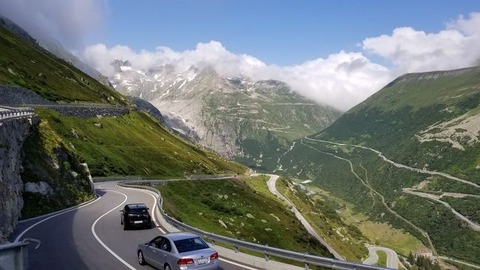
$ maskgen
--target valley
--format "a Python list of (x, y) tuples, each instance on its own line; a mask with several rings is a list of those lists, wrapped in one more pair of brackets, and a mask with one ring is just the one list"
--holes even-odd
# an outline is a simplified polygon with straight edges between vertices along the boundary
[[(430, 228), (424, 224), (418, 223), (418, 216), (414, 219), (397, 204), (398, 200), (412, 194), (428, 201), (433, 201), (444, 207), (441, 211), (446, 215), (446, 211), (450, 212), (452, 217), (456, 217), (456, 224), (465, 223), (461, 227), (462, 234), (466, 233), (475, 239), (478, 229), (478, 221), (471, 216), (467, 218), (466, 208), (460, 207), (456, 209), (444, 201), (444, 197), (452, 197), (472, 200), (479, 197), (480, 189), (476, 183), (445, 173), (412, 167), (392, 161), (379, 151), (365, 146), (334, 142), (320, 139), (310, 136), (293, 145), (286, 154), (279, 158), (279, 164), (278, 169), (285, 173), (285, 162), (291, 163), (293, 158), (287, 154), (294, 151), (299, 147), (304, 156), (306, 149), (318, 153), (317, 158), (325, 164), (325, 159), (320, 156), (328, 156), (336, 159), (340, 163), (345, 163), (352, 176), (344, 188), (354, 185), (351, 181), (359, 182), (355, 186), (362, 185), (364, 190), (363, 194), (369, 198), (370, 205), (366, 204), (364, 210), (373, 211), (371, 215), (378, 211), (381, 215), (377, 218), (368, 218), (382, 223), (388, 220), (397, 220), (392, 224), (404, 223), (400, 227), (410, 232), (416, 237), (420, 239), (437, 255), (450, 254), (451, 250), (447, 251), (441, 247), (444, 243), (439, 243), (438, 232), (432, 232)], [(387, 163), (397, 170), (407, 170), (417, 175), (431, 175), (455, 182), (470, 186), (470, 190), (467, 194), (432, 191), (426, 190), (416, 190), (403, 186), (400, 193), (396, 190), (385, 190), (385, 188), (379, 188), (375, 175), (371, 170), (383, 166), (381, 163)], [(315, 186), (319, 186), (325, 190), (331, 190), (331, 185), (320, 175), (325, 174), (325, 165), (322, 165), (322, 171), (317, 170), (316, 174), (312, 174), (312, 169), (305, 166), (301, 167), (297, 165), (294, 170), (298, 173), (286, 170), (288, 174), (306, 175), (300, 179), (313, 179), (311, 183), (305, 185), (312, 190), (316, 190)], [(368, 159), (362, 158), (370, 155), (363, 150), (369, 151), (377, 157), (375, 165), (370, 168), (363, 166)], [(472, 241), (471, 247), (477, 248)], [(382, 210), (374, 210), (379, 208), (380, 203)], [(429, 216), (429, 212), (425, 212), (425, 216)], [(442, 251), (438, 252), (438, 244)], [(296, 164), (303, 164), (298, 160)], [(355, 148), (363, 151), (354, 151)], [(339, 165), (335, 165), (338, 171)], [(477, 251), (471, 251), (472, 255)], [(402, 256), (408, 256), (404, 252)], [(465, 263), (471, 262), (465, 259)], [(401, 173), (405, 176), (409, 174)], [(347, 201), (352, 201), (350, 197)]]

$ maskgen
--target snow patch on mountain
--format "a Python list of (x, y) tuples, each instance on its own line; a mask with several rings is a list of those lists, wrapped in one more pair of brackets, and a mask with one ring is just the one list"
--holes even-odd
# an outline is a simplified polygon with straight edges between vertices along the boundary
[[(202, 69), (193, 66), (187, 69), (181, 70), (172, 65), (159, 66), (153, 69), (140, 71), (132, 69), (129, 61), (114, 61), (113, 65), (117, 74), (110, 78), (116, 90), (122, 93), (143, 98), (151, 103), (163, 113), (166, 123), (174, 130), (188, 137), (192, 140), (227, 157), (243, 156), (247, 150), (242, 145), (243, 141), (251, 139), (263, 142), (262, 136), (267, 136), (268, 133), (283, 134), (292, 138), (314, 133), (333, 121), (341, 113), (331, 108), (323, 107), (292, 92), (290, 88), (283, 82), (271, 80), (259, 81), (251, 81), (245, 78), (235, 77), (226, 78), (219, 75), (214, 68), (208, 66)], [(293, 124), (289, 121), (307, 121), (307, 123)]]

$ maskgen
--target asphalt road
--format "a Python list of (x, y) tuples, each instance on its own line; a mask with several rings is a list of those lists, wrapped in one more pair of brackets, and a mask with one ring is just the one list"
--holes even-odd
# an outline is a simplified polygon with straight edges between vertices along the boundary
[[(124, 231), (120, 221), (120, 215), (119, 210), (127, 203), (143, 202), (149, 205), (151, 213), (155, 213), (155, 198), (153, 194), (142, 190), (119, 188), (114, 181), (95, 184), (99, 198), (89, 203), (60, 212), (39, 218), (26, 221), (21, 223), (10, 237), (10, 241), (21, 241), (27, 238), (37, 239), (41, 242), (38, 249), (34, 249), (35, 243), (29, 244), (29, 269), (68, 269), (72, 270), (99, 269), (155, 269), (149, 266), (140, 266), (137, 261), (136, 250), (138, 244), (148, 241), (156, 236), (165, 232), (160, 226), (150, 229), (138, 229)], [(222, 269), (255, 269), (223, 258), (221, 262)]]
[(398, 269), (399, 267), (399, 263), (398, 256), (395, 251), (392, 250), (388, 248), (376, 246), (370, 246), (368, 247), (369, 253), (369, 257), (362, 263), (367, 264), (376, 264), (379, 259), (378, 253), (376, 252), (381, 251), (386, 253), (387, 257), (386, 267), (394, 269)]

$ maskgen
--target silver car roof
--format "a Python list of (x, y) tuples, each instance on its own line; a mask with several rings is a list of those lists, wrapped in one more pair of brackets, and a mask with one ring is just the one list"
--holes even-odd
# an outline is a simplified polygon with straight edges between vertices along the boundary
[(184, 232), (178, 232), (176, 233), (171, 233), (163, 235), (163, 236), (172, 240), (173, 241), (181, 240), (191, 238), (193, 238), (200, 237), (196, 234)]

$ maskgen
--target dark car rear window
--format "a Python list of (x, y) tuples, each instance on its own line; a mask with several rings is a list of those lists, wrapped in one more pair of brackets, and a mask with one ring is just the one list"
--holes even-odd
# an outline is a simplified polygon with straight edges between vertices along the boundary
[(148, 211), (144, 208), (133, 208), (132, 210), (131, 208), (129, 212), (132, 213), (145, 213)]
[(174, 241), (175, 246), (176, 246), (179, 253), (187, 252), (197, 250), (204, 249), (210, 247), (199, 237), (195, 237), (197, 238), (191, 238), (180, 240)]

